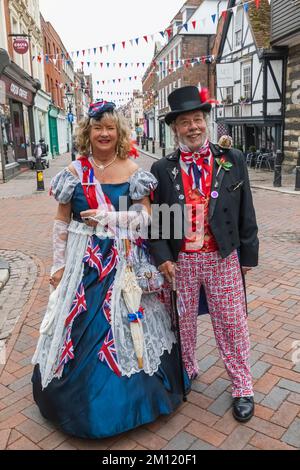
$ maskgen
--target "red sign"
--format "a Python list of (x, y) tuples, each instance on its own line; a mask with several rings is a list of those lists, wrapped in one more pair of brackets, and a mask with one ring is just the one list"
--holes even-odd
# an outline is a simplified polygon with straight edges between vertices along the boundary
[(20, 85), (4, 75), (1, 76), (1, 81), (5, 83), (5, 90), (6, 94), (8, 97), (21, 102), (28, 106), (32, 106), (33, 105), (34, 95), (31, 91)]
[(29, 46), (28, 42), (26, 39), (20, 38), (18, 39), (14, 39), (13, 43), (13, 47), (16, 53), (22, 54), (26, 54), (28, 52)]

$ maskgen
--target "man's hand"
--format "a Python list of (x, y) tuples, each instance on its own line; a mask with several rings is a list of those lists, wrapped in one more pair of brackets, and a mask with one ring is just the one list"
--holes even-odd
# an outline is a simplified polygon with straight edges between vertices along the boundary
[(55, 289), (57, 288), (63, 276), (64, 270), (66, 268), (62, 268), (56, 272), (51, 276), (50, 275), (49, 281), (51, 286)]
[(170, 261), (166, 261), (165, 263), (161, 264), (158, 268), (158, 269), (164, 276), (166, 280), (170, 283), (172, 283), (172, 279), (176, 278), (175, 277), (176, 265), (175, 263)]
[(242, 267), (242, 271), (245, 276), (249, 270), (250, 271), (252, 268), (250, 267)]

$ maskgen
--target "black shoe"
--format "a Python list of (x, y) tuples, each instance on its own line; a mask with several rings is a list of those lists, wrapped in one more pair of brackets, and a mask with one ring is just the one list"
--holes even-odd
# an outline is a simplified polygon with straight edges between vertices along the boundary
[(234, 398), (233, 403), (233, 408), (232, 412), (235, 419), (240, 422), (245, 422), (249, 421), (252, 417), (254, 413), (254, 400), (253, 396), (248, 396), (250, 397), (238, 397)]

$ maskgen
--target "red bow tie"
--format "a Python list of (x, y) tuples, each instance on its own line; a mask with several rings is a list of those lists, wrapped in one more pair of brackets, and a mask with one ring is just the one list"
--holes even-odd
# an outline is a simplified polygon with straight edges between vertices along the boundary
[(199, 152), (187, 152), (181, 151), (181, 160), (189, 166), (188, 170), (190, 178), (190, 182), (193, 189), (198, 188), (203, 195), (207, 175), (210, 174), (210, 163), (209, 165), (210, 150), (209, 145), (205, 145), (207, 146), (202, 147)]

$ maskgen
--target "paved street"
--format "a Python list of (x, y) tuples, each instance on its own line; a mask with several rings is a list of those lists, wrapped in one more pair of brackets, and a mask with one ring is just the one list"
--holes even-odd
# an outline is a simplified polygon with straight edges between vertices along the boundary
[[(26, 172), (4, 185), (0, 185), (0, 215), (1, 219), (0, 244), (0, 257), (9, 261), (11, 268), (11, 278), (0, 294), (0, 327), (4, 337), (12, 330), (7, 343), (7, 363), (0, 367), (0, 449), (57, 449), (92, 449), (96, 450), (159, 449), (300, 449), (300, 352), (295, 348), (300, 348), (300, 262), (299, 258), (300, 236), (300, 221), (299, 196), (255, 188), (253, 191), (260, 232), (260, 266), (247, 274), (247, 289), (249, 305), (249, 321), (252, 345), (252, 369), (255, 380), (256, 413), (251, 421), (243, 425), (236, 423), (231, 414), (230, 381), (219, 358), (209, 317), (199, 318), (198, 356), (201, 373), (185, 403), (171, 417), (163, 418), (152, 424), (113, 438), (96, 441), (75, 439), (61, 433), (42, 418), (32, 398), (30, 381), (32, 370), (30, 362), (37, 341), (39, 326), (46, 307), (48, 294), (48, 275), (52, 257), (51, 235), (56, 202), (45, 193), (37, 193), (34, 172)], [(70, 159), (68, 154), (51, 162), (51, 168), (45, 172), (46, 187), (48, 191), (50, 177), (63, 168)], [(153, 159), (143, 156), (139, 161), (144, 168), (149, 169)]]

